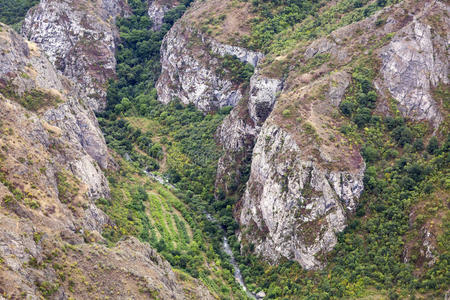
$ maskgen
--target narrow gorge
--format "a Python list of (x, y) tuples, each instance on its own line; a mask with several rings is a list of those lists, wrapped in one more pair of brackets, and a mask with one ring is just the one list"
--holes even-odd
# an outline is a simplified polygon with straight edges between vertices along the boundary
[(444, 0), (287, 0), (265, 1), (223, 0), (0, 0), (0, 299), (446, 299), (450, 292), (449, 269), (450, 222), (449, 199), (449, 83), (450, 5)]

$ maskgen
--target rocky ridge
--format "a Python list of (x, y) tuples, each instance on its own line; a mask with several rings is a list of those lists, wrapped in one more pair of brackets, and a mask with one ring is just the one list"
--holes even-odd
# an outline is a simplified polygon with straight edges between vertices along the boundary
[(243, 227), (242, 236), (250, 240), (255, 246), (255, 251), (275, 263), (282, 257), (298, 261), (306, 269), (316, 268), (322, 264), (314, 257), (319, 254), (329, 252), (337, 242), (336, 233), (341, 231), (345, 228), (347, 211), (354, 211), (358, 199), (363, 189), (362, 183), (364, 168), (359, 168), (356, 173), (345, 171), (331, 171), (318, 165), (314, 159), (305, 155), (292, 136), (281, 128), (267, 121), (264, 125), (258, 137), (253, 152), (250, 178), (242, 200), (239, 218), (240, 223)]
[[(68, 168), (87, 185), (87, 191), (90, 198), (95, 199), (108, 196), (109, 190), (107, 182), (100, 168), (107, 169), (109, 158), (106, 144), (95, 117), (91, 110), (83, 105), (80, 99), (72, 94), (72, 85), (70, 81), (59, 74), (36, 44), (24, 40), (5, 26), (5, 31), (2, 35), (2, 49), (9, 49), (0, 59), (2, 80), (1, 84), (3, 95), (11, 100), (17, 99), (21, 102), (28, 103), (37, 93), (36, 107), (28, 107), (36, 112), (45, 124), (53, 128), (53, 136), (59, 140), (53, 143), (60, 144), (61, 148), (66, 150), (58, 154), (58, 162)], [(38, 141), (47, 148), (51, 146), (50, 137), (43, 125), (35, 124), (33, 129), (29, 128), (28, 132), (35, 135), (29, 136), (30, 142), (34, 140)], [(11, 113), (9, 117), (24, 114), (17, 105), (11, 104), (9, 109)], [(23, 124), (20, 128), (28, 127)]]
[(199, 109), (205, 112), (213, 111), (226, 106), (235, 106), (243, 97), (246, 88), (241, 85), (234, 83), (226, 76), (221, 75), (217, 72), (222, 69), (220, 57), (226, 54), (235, 56), (241, 60), (255, 66), (263, 55), (242, 48), (222, 44), (206, 37), (197, 31), (192, 29), (179, 20), (172, 28), (164, 38), (161, 48), (161, 60), (162, 70), (161, 75), (157, 83), (158, 100), (166, 104), (173, 100), (178, 99), (185, 104), (193, 104)]
[[(447, 84), (445, 79), (448, 65), (441, 35), (435, 34), (432, 38), (429, 33), (432, 27), (429, 20), (447, 9), (442, 3), (430, 1), (422, 6), (412, 19), (401, 4), (387, 8), (364, 20), (334, 31), (329, 36), (319, 39), (304, 47), (303, 59), (307, 62), (327, 55), (333, 64), (324, 63), (319, 67), (306, 72), (290, 72), (283, 90), (270, 116), (263, 126), (253, 151), (251, 174), (240, 207), (241, 236), (255, 245), (255, 251), (272, 261), (276, 262), (282, 257), (295, 260), (308, 269), (324, 266), (317, 258), (331, 250), (337, 241), (335, 233), (344, 230), (348, 215), (355, 211), (359, 197), (362, 191), (365, 166), (357, 147), (351, 145), (341, 133), (335, 129), (341, 121), (332, 112), (339, 104), (352, 80), (348, 73), (353, 58), (369, 54), (359, 49), (372, 49), (375, 59), (381, 59), (381, 66), (375, 66), (380, 76), (374, 81), (379, 92), (378, 111), (389, 114), (383, 106), (389, 100), (385, 90), (397, 101), (399, 110), (405, 117), (420, 121), (427, 120), (437, 128), (442, 121), (438, 103), (431, 98), (431, 86), (437, 86), (439, 82)], [(384, 25), (380, 26), (380, 18), (386, 19)], [(387, 41), (374, 45), (374, 41)], [(344, 43), (351, 37), (352, 43)]]

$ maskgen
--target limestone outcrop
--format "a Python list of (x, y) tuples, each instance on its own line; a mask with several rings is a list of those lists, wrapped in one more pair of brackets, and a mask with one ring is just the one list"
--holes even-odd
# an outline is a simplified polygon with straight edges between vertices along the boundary
[(152, 29), (156, 31), (156, 30), (160, 30), (161, 27), (163, 23), (165, 13), (169, 11), (170, 9), (175, 8), (178, 4), (179, 6), (179, 1), (173, 0), (149, 0), (149, 3), (148, 14), (153, 23)]
[(225, 45), (206, 37), (197, 31), (185, 26), (182, 21), (178, 21), (167, 34), (163, 41), (161, 48), (161, 58), (162, 72), (156, 86), (158, 91), (158, 100), (166, 104), (174, 100), (179, 100), (185, 104), (193, 104), (199, 109), (205, 112), (215, 111), (226, 106), (235, 106), (245, 96), (245, 88), (242, 84), (233, 82), (226, 74), (222, 74), (223, 68), (220, 61), (224, 55), (230, 55), (255, 66), (263, 55), (238, 47)]
[(323, 167), (311, 156), (305, 155), (293, 137), (287, 132), (268, 121), (264, 125), (259, 135), (253, 152), (250, 178), (244, 195), (242, 199), (239, 221), (243, 229), (243, 236), (254, 244), (256, 252), (274, 262), (278, 261), (282, 257), (298, 261), (302, 266), (308, 269), (320, 267), (321, 263), (316, 259), (316, 255), (328, 252), (333, 248), (337, 241), (336, 234), (345, 228), (347, 211), (355, 210), (357, 201), (363, 189), (363, 178), (364, 168), (358, 169), (356, 173), (347, 171), (329, 170)]
[(87, 1), (71, 1), (43, 0), (35, 7), (30, 10), (24, 21), (22, 30), (25, 37), (39, 45), (56, 69), (75, 83), (74, 90), (84, 101), (87, 106), (96, 112), (106, 107), (106, 90), (108, 80), (114, 77), (116, 64), (115, 51), (118, 38), (118, 33), (113, 21), (118, 16), (127, 16), (131, 11), (124, 0), (104, 0), (95, 2)]
[[(436, 128), (444, 120), (439, 110), (439, 103), (433, 100), (431, 90), (441, 82), (444, 84), (449, 84), (448, 75), (447, 40), (436, 34), (432, 35), (432, 29), (430, 25), (422, 23), (420, 20), (415, 20), (398, 32), (390, 43), (382, 49), (380, 56), (383, 62), (381, 70), (385, 85), (394, 99), (398, 101), (399, 105), (399, 110), (405, 115), (417, 120), (429, 120)], [(443, 10), (449, 11), (448, 7), (442, 6)], [(447, 22), (443, 22), (444, 26), (450, 23), (447, 18)]]

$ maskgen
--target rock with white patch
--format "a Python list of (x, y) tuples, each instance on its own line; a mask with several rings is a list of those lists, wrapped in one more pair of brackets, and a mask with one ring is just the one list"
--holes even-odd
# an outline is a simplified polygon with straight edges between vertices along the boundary
[(437, 128), (444, 118), (439, 111), (438, 103), (435, 102), (431, 94), (432, 87), (441, 82), (448, 85), (448, 61), (446, 51), (447, 41), (443, 40), (439, 35), (432, 35), (430, 26), (417, 21), (413, 21), (407, 26), (398, 32), (390, 43), (382, 49), (380, 56), (383, 62), (381, 72), (385, 85), (394, 99), (398, 101), (399, 105), (399, 109), (403, 114), (416, 120), (428, 120)]
[(345, 228), (347, 211), (353, 211), (356, 207), (356, 201), (364, 188), (362, 183), (364, 168), (359, 169), (354, 172), (346, 171), (331, 171), (321, 166), (316, 159), (305, 154), (288, 132), (268, 121), (264, 125), (258, 137), (253, 153), (250, 178), (242, 200), (239, 221), (242, 226), (241, 233), (241, 238), (254, 244), (256, 252), (273, 262), (279, 261), (282, 257), (297, 261), (306, 269), (320, 268), (322, 264), (315, 256), (331, 251), (337, 241), (336, 234)]

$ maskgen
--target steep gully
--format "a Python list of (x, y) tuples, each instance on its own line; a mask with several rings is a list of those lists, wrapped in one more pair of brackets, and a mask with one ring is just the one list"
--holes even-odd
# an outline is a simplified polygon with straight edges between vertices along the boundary
[[(229, 260), (230, 264), (233, 266), (234, 270), (234, 275), (235, 279), (246, 293), (248, 297), (252, 298), (253, 299), (263, 299), (265, 295), (259, 294), (261, 293), (256, 294), (249, 291), (242, 276), (241, 271), (238, 264), (235, 259), (234, 255), (228, 241), (228, 239), (224, 233), (223, 238), (223, 246), (224, 252), (228, 255), (230, 259)], [(208, 220), (212, 222), (217, 223), (217, 220), (210, 214), (206, 212), (204, 212), (205, 215)]]
[[(240, 267), (236, 261), (227, 237), (224, 233), (222, 237), (223, 239), (223, 249), (225, 253), (229, 256), (229, 263), (233, 266), (235, 279), (246, 293), (249, 298), (254, 299), (262, 299), (266, 296), (262, 292), (254, 293), (250, 292), (246, 285), (241, 273)], [(167, 179), (162, 177), (159, 175), (148, 172), (145, 172), (147, 176), (148, 176), (153, 180), (155, 180), (171, 189), (176, 189)], [(219, 224), (216, 218), (212, 216), (212, 215), (205, 211), (204, 215), (207, 219), (215, 224)], [(223, 231), (226, 228), (222, 228)]]

